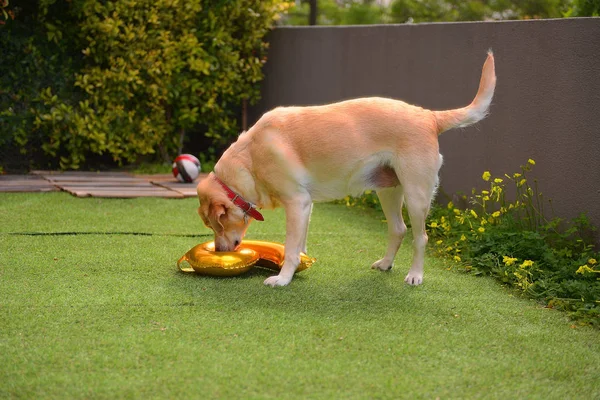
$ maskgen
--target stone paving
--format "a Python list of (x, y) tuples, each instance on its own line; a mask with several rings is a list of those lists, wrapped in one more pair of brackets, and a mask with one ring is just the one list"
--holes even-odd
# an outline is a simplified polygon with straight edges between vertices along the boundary
[(195, 182), (189, 183), (178, 182), (171, 174), (163, 174), (141, 175), (122, 172), (79, 172), (34, 171), (29, 175), (0, 175), (0, 192), (39, 192), (66, 191), (77, 197), (128, 198), (143, 197), (182, 198), (196, 196), (196, 187), (199, 180), (207, 174), (202, 174)]

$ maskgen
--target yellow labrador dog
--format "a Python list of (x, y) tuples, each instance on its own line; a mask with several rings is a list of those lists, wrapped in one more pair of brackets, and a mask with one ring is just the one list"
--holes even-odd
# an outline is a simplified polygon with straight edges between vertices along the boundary
[(299, 263), (300, 253), (307, 251), (307, 233), (313, 202), (337, 199), (350, 195), (356, 196), (368, 189), (376, 190), (387, 220), (389, 242), (385, 256), (371, 266), (376, 269), (389, 271), (407, 230), (402, 215), (402, 206), (405, 201), (413, 230), (413, 261), (405, 281), (412, 286), (422, 284), (425, 247), (428, 240), (425, 227), (426, 218), (438, 183), (438, 172), (442, 164), (437, 135), (451, 128), (468, 126), (482, 120), (487, 114), (495, 88), (496, 80), (493, 54), (489, 52), (483, 68), (478, 91), (472, 103), (466, 107), (443, 111), (433, 111), (388, 98), (362, 98), (321, 106), (295, 107), (279, 107), (263, 115), (258, 122), (226, 150), (209, 176), (200, 182), (197, 188), (200, 204), (198, 212), (207, 227), (214, 231), (216, 251), (232, 251), (238, 247), (252, 219), (263, 219), (258, 209), (284, 207), (286, 218), (286, 231), (284, 263), (279, 274), (268, 278), (264, 283), (270, 286), (283, 286), (289, 284)]

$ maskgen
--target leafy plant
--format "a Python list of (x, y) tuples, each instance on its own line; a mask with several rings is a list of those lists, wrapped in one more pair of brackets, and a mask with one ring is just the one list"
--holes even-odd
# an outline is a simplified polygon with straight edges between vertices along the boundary
[(63, 28), (65, 35), (61, 41), (48, 40), (48, 31), (46, 21), (60, 17), (64, 20), (69, 20), (70, 16), (61, 8), (44, 13), (30, 2), (20, 2), (13, 19), (8, 20), (4, 26), (0, 27), (0, 47), (2, 51), (2, 61), (0, 65), (0, 154), (3, 166), (10, 170), (26, 169), (32, 167), (48, 167), (42, 148), (43, 143), (47, 140), (47, 133), (34, 128), (35, 116), (49, 111), (40, 99), (40, 93), (47, 87), (51, 85), (58, 96), (73, 97), (72, 85), (75, 71), (80, 65), (81, 57), (73, 54), (71, 49), (77, 46), (73, 31), (68, 28)]
[[(473, 193), (468, 199), (469, 208), (460, 209), (450, 202), (446, 207), (437, 206), (433, 208), (428, 225), (430, 241), (434, 243), (435, 253), (453, 260), (452, 267), (478, 275), (490, 275), (532, 297), (543, 301), (550, 307), (564, 310), (579, 321), (600, 327), (600, 271), (597, 266), (600, 255), (595, 249), (590, 233), (595, 231), (584, 214), (568, 223), (556, 217), (548, 218), (546, 206), (551, 208), (551, 202), (545, 201), (538, 189), (537, 181), (529, 179), (528, 174), (535, 163), (531, 158), (517, 173), (494, 178), (488, 170), (481, 177), (490, 184), (489, 188)], [(516, 190), (515, 201), (508, 201), (506, 195), (508, 183)]]
[(0, 25), (4, 25), (6, 20), (10, 19), (14, 19), (14, 12), (10, 9), (9, 8), (9, 0), (0, 0)]
[(366, 207), (373, 208), (377, 210), (382, 210), (381, 205), (377, 196), (376, 192), (370, 191), (372, 190), (367, 190), (364, 194), (358, 197), (347, 196), (342, 200), (337, 201), (338, 203), (342, 203), (349, 207)]
[[(600, 0), (396, 0), (389, 2), (375, 2), (371, 0), (319, 0), (317, 9), (318, 14), (318, 24), (325, 25), (343, 25), (393, 23), (409, 23), (451, 21), (511, 20), (522, 19), (597, 16), (600, 11)], [(308, 0), (296, 1), (297, 6), (292, 9), (284, 21), (290, 25), (304, 25), (308, 24), (309, 4)]]
[(600, 16), (600, 0), (573, 0), (571, 8), (566, 12), (564, 16), (567, 17)]
[[(171, 160), (190, 136), (205, 136), (211, 139), (214, 147), (222, 146), (239, 133), (238, 115), (242, 104), (257, 102), (267, 47), (264, 37), (277, 17), (288, 8), (288, 3), (278, 0), (261, 1), (257, 0), (220, 1), (196, 0), (181, 2), (174, 0), (121, 0), (106, 2), (95, 0), (78, 0), (67, 3), (46, 0), (39, 3), (29, 19), (33, 33), (21, 35), (28, 40), (33, 37), (35, 50), (42, 51), (44, 37), (46, 46), (65, 49), (66, 62), (55, 65), (74, 65), (73, 72), (64, 71), (64, 85), (41, 79), (33, 73), (26, 75), (25, 87), (36, 106), (25, 105), (22, 113), (11, 112), (0, 117), (17, 118), (15, 125), (8, 121), (2, 124), (3, 136), (13, 138), (21, 149), (26, 149), (32, 137), (40, 137), (37, 148), (58, 161), (60, 168), (79, 168), (90, 154), (109, 155), (116, 163), (133, 162), (143, 155), (158, 153), (165, 160)], [(9, 97), (19, 92), (20, 88), (5, 79), (1, 93)], [(10, 33), (22, 29), (22, 23), (6, 24)], [(38, 57), (40, 70), (53, 63), (44, 57)], [(16, 132), (12, 126), (20, 126), (25, 120), (26, 126)], [(24, 45), (12, 53), (17, 58)]]

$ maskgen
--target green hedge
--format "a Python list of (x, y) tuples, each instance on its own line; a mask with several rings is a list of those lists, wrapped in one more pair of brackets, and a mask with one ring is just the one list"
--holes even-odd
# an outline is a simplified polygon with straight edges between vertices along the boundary
[(290, 5), (280, 0), (188, 0), (119, 0), (108, 2), (93, 0), (75, 0), (68, 2), (45, 1), (25, 3), (1, 28), (0, 43), (3, 55), (0, 86), (0, 154), (19, 153), (19, 159), (32, 160), (35, 167), (81, 168), (92, 155), (107, 155), (117, 164), (134, 162), (144, 155), (156, 154), (166, 161), (182, 150), (185, 141), (192, 137), (205, 136), (216, 147), (224, 145), (239, 133), (239, 109), (244, 102), (251, 104), (257, 101), (267, 47), (264, 37), (276, 19)]
[[(451, 203), (446, 207), (434, 206), (428, 221), (428, 230), (431, 246), (437, 254), (448, 258), (453, 267), (478, 275), (488, 275), (546, 304), (546, 307), (567, 311), (571, 317), (583, 324), (589, 324), (600, 328), (600, 271), (598, 264), (600, 253), (594, 246), (595, 229), (584, 215), (567, 222), (553, 215), (552, 203), (543, 197), (536, 180), (531, 180), (528, 175), (535, 162), (531, 159), (516, 173), (493, 177), (488, 170), (481, 176), (490, 186), (478, 192), (474, 190), (468, 200), (469, 208), (460, 208)], [(506, 198), (507, 187), (513, 187), (517, 194), (512, 202)]]

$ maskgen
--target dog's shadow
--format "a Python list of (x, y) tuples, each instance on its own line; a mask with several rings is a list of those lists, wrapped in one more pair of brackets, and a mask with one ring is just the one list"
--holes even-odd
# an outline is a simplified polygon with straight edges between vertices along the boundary
[(364, 267), (366, 271), (355, 278), (349, 279), (344, 278), (326, 282), (322, 279), (314, 279), (312, 275), (321, 273), (316, 268), (296, 274), (290, 286), (273, 288), (262, 285), (262, 281), (276, 272), (270, 270), (256, 267), (241, 275), (233, 277), (217, 277), (203, 276), (191, 273), (176, 272), (171, 284), (173, 290), (185, 292), (189, 296), (187, 301), (196, 306), (224, 309), (243, 307), (244, 310), (262, 312), (266, 311), (308, 313), (325, 316), (330, 315), (344, 316), (350, 312), (365, 318), (371, 318), (375, 312), (379, 317), (387, 313), (407, 312), (418, 315), (424, 301), (427, 301), (429, 289), (426, 285), (417, 287), (407, 285), (404, 281), (404, 271), (394, 270), (387, 272), (374, 271)]

